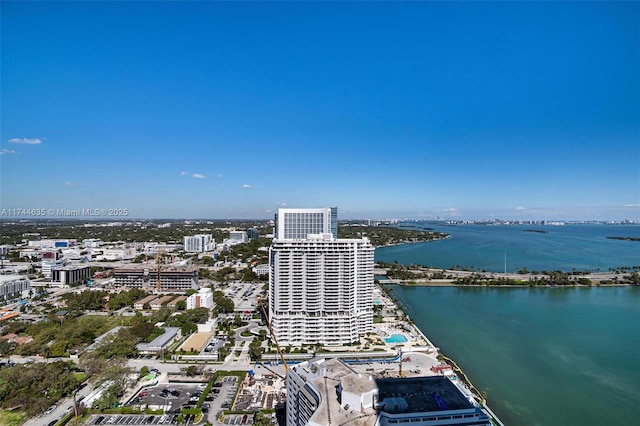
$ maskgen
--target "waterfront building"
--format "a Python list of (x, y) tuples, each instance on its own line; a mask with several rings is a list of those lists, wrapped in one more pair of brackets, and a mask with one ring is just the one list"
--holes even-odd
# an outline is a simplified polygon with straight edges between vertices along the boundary
[(328, 233), (332, 234), (333, 238), (338, 238), (337, 225), (337, 207), (332, 207), (328, 208), (304, 208), (300, 209), (292, 208), (280, 208), (275, 216), (275, 238), (280, 240), (287, 239), (305, 239), (308, 234), (324, 234)]
[(425, 376), (427, 377), (394, 378), (376, 379), (378, 390), (377, 396), (378, 426), (389, 426), (404, 423), (421, 426), (449, 425), (462, 426), (491, 426), (492, 424), (488, 415), (467, 397), (461, 391), (449, 378), (441, 376)]
[(67, 285), (77, 283), (82, 283), (86, 279), (90, 278), (91, 274), (91, 268), (88, 266), (56, 266), (51, 269), (51, 279), (52, 283), (56, 283), (62, 285)]
[(27, 297), (31, 286), (30, 280), (26, 276), (16, 275), (0, 275), (0, 300), (5, 301), (15, 298), (22, 297)]
[(357, 418), (363, 420), (363, 424), (379, 426), (388, 426), (406, 423), (421, 426), (441, 426), (445, 425), (466, 426), (492, 426), (489, 417), (448, 378), (441, 376), (431, 376), (404, 378), (375, 378), (369, 375), (358, 374), (347, 365), (338, 359), (329, 359), (316, 358), (293, 366), (287, 371), (286, 382), (287, 395), (286, 416), (288, 426), (344, 424)]
[(191, 295), (187, 297), (186, 302), (186, 309), (194, 309), (199, 307), (203, 307), (209, 309), (213, 308), (213, 299), (212, 292), (210, 288), (201, 288), (198, 292)]
[(211, 234), (199, 234), (192, 236), (184, 236), (184, 249), (186, 252), (199, 253), (211, 251), (215, 248), (215, 240)]
[(309, 215), (297, 208), (293, 216), (289, 216), (280, 209), (278, 215), (280, 226), (277, 235), (283, 238), (274, 239), (270, 248), (269, 303), (269, 319), (278, 342), (283, 346), (291, 345), (298, 346), (306, 344), (341, 345), (359, 341), (360, 336), (373, 331), (373, 281), (374, 249), (368, 239), (335, 239), (333, 233), (311, 234), (306, 231), (317, 229), (321, 221), (322, 230), (331, 230), (331, 220), (322, 222), (323, 218), (312, 216), (323, 210), (324, 217), (331, 219), (333, 209), (310, 209)]
[[(151, 290), (156, 290), (158, 282), (158, 273), (157, 268), (129, 266), (114, 269), (113, 274), (116, 286), (132, 288), (145, 288)], [(198, 269), (190, 267), (163, 267), (160, 272), (160, 291), (184, 291), (188, 289), (197, 289), (199, 285), (198, 280)]]

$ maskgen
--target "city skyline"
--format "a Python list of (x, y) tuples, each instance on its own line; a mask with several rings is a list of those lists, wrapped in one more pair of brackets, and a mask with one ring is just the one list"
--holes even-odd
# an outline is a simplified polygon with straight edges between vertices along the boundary
[(270, 219), (280, 207), (339, 206), (341, 219), (430, 218), (473, 219), (640, 220), (640, 2), (385, 3), (105, 2), (1, 2), (1, 49), (0, 209), (127, 209), (126, 218), (205, 219), (209, 218)]

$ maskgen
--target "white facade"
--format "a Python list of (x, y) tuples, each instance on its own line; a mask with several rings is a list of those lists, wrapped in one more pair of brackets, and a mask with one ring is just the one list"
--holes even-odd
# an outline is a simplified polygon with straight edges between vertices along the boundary
[(192, 236), (184, 236), (184, 249), (186, 252), (199, 253), (211, 251), (215, 248), (215, 241), (211, 234), (199, 234)]
[(51, 278), (52, 282), (59, 283), (65, 285), (82, 282), (85, 279), (89, 278), (91, 275), (91, 268), (88, 266), (65, 266), (63, 267), (53, 267), (51, 270)]
[(279, 240), (288, 239), (305, 239), (310, 234), (332, 234), (333, 238), (337, 238), (337, 207), (329, 208), (305, 208), (301, 209), (287, 208), (279, 208), (276, 218), (275, 238)]
[(96, 248), (102, 246), (103, 243), (102, 240), (98, 239), (84, 239), (82, 243), (82, 245), (86, 248)]
[(245, 231), (240, 231), (234, 230), (229, 232), (229, 242), (234, 243), (244, 243), (248, 242), (248, 237)]
[(96, 256), (96, 260), (113, 260), (111, 261), (121, 260), (132, 259), (136, 257), (137, 251), (135, 247), (128, 247), (126, 246), (122, 248), (107, 248), (95, 251), (95, 253), (102, 253)]
[(53, 268), (60, 267), (64, 266), (66, 260), (62, 259), (56, 260), (51, 259), (47, 260), (42, 260), (41, 263), (41, 272), (45, 278), (51, 278)]
[(492, 426), (491, 420), (473, 400), (468, 398), (448, 379), (441, 376), (433, 376), (402, 378), (374, 378), (368, 375), (358, 374), (338, 359), (329, 359), (315, 358), (290, 367), (287, 372), (286, 379), (287, 400), (286, 409), (286, 426), (324, 426), (330, 424), (350, 424), (359, 419), (366, 419), (366, 424), (378, 426), (393, 426), (401, 424), (409, 424), (419, 426)]
[(209, 309), (213, 308), (213, 299), (212, 292), (210, 288), (201, 288), (198, 292), (191, 295), (186, 299), (186, 309), (193, 309), (203, 307)]
[(310, 344), (341, 345), (358, 341), (360, 336), (373, 331), (373, 287), (374, 248), (367, 239), (333, 239), (331, 233), (300, 240), (274, 240), (270, 249), (269, 317), (280, 346)]
[(27, 277), (18, 275), (0, 275), (0, 300), (6, 300), (17, 297), (27, 297), (31, 286), (30, 281)]

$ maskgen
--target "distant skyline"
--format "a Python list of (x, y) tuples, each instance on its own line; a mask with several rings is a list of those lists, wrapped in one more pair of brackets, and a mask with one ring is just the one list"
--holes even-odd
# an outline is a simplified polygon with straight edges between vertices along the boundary
[(338, 207), (339, 219), (440, 218), (463, 219), (640, 220), (640, 2), (0, 2), (1, 35), (0, 120), (0, 209), (127, 209), (129, 218), (225, 218), (270, 219), (279, 207)]

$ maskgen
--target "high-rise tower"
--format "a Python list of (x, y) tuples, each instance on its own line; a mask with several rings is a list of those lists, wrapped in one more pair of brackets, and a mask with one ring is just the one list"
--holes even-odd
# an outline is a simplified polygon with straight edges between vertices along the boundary
[(373, 281), (374, 249), (368, 239), (337, 239), (337, 208), (322, 209), (280, 209), (277, 216), (277, 230), (270, 251), (269, 312), (271, 325), (281, 346), (311, 344), (340, 345), (358, 341), (360, 336), (373, 330)]

